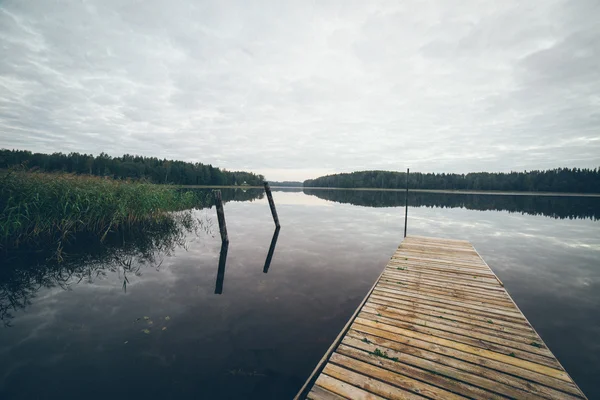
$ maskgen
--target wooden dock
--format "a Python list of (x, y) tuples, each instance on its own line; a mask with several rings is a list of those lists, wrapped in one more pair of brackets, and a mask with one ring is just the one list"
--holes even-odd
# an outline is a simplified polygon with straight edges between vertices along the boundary
[(402, 243), (373, 287), (299, 393), (295, 399), (507, 399), (586, 399), (584, 395), (547, 347), (508, 294), (500, 281), (468, 241), (409, 236)]

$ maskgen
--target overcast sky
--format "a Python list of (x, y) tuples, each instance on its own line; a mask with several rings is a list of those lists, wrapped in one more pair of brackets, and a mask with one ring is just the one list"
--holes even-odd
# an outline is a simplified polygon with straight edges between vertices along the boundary
[(253, 170), (273, 180), (312, 178), (326, 173), (370, 169), (452, 172), (524, 170), (564, 166), (595, 167), (600, 165), (600, 0), (408, 1), (267, 1), (89, 1), (5, 0), (0, 3), (0, 147), (46, 152), (127, 153), (209, 163), (232, 170)]

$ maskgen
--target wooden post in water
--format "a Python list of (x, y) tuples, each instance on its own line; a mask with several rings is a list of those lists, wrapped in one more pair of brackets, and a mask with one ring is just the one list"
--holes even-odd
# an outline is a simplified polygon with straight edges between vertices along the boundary
[(408, 185), (409, 179), (409, 168), (407, 168), (406, 179), (406, 183), (405, 202), (405, 218), (404, 237), (408, 236), (407, 235), (407, 223), (408, 203), (408, 193), (409, 189)]
[(264, 186), (265, 190), (268, 200), (273, 219), (277, 228), (280, 228), (280, 225), (275, 205), (270, 188), (268, 181), (264, 181)]
[(229, 242), (228, 237), (226, 224), (222, 199), (221, 190), (215, 190), (214, 193), (216, 209), (217, 209), (217, 215), (219, 226), (220, 233), (222, 241), (227, 243)]

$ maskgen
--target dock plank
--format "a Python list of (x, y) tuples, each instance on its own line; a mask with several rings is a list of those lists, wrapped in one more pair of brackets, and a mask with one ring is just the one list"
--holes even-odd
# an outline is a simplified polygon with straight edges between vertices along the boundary
[(362, 303), (298, 394), (295, 399), (463, 399), (587, 399), (524, 316), (494, 273), (468, 241), (410, 236), (403, 241)]

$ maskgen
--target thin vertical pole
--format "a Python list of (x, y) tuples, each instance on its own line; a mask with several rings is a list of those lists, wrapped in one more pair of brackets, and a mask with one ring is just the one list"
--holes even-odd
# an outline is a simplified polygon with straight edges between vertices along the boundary
[(265, 190), (268, 200), (272, 215), (274, 221), (277, 228), (281, 227), (280, 226), (280, 225), (272, 194), (270, 188), (268, 181), (264, 181), (264, 186)]
[(222, 199), (221, 190), (215, 190), (214, 193), (216, 209), (217, 209), (217, 215), (222, 242), (229, 242), (228, 237), (226, 224)]
[(407, 235), (407, 224), (408, 204), (408, 194), (409, 186), (408, 188), (409, 176), (409, 168), (407, 168), (406, 179), (406, 183), (405, 202), (405, 218), (404, 237), (408, 236)]

